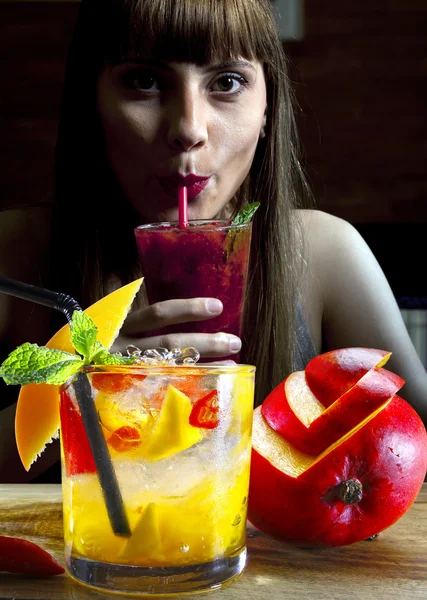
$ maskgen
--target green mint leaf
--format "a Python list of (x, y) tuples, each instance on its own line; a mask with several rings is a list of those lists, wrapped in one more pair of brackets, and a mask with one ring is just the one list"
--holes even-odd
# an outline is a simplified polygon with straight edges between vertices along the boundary
[(85, 313), (81, 311), (74, 311), (72, 316), (70, 338), (72, 344), (76, 351), (84, 357), (86, 364), (91, 361), (98, 331), (97, 327), (91, 318)]
[(95, 350), (92, 356), (92, 364), (97, 365), (118, 365), (135, 364), (136, 358), (122, 356), (111, 354), (100, 342), (96, 342), (95, 346)]
[(134, 364), (137, 359), (132, 357), (124, 357), (111, 354), (96, 338), (98, 330), (95, 324), (87, 314), (81, 311), (74, 311), (71, 320), (70, 340), (78, 355), (50, 348), (42, 347), (35, 344), (25, 343), (12, 352), (0, 366), (0, 375), (4, 380), (6, 384), (25, 385), (32, 383), (45, 383), (53, 385), (61, 385), (80, 370), (86, 364), (103, 365), (123, 365)]
[(96, 359), (93, 364), (98, 365), (121, 365), (134, 364), (136, 359), (130, 357), (120, 356), (112, 354), (107, 350), (102, 351), (104, 352), (98, 353), (97, 352)]
[(247, 222), (251, 221), (257, 209), (259, 208), (260, 204), (259, 202), (255, 202), (247, 205), (242, 208), (233, 220), (232, 224), (237, 225), (243, 224)]
[(78, 355), (54, 349), (43, 347), (33, 344), (27, 342), (15, 349), (0, 366), (0, 375), (8, 385), (26, 385), (30, 383), (46, 383), (54, 385), (60, 385), (64, 383), (83, 366), (84, 362)]

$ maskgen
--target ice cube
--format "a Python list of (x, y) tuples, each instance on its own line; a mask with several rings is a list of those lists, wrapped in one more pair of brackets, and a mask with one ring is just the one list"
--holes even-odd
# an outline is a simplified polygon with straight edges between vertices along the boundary
[(171, 366), (187, 364), (189, 365), (196, 364), (200, 358), (200, 354), (197, 349), (193, 347), (189, 347), (182, 349), (177, 348), (169, 349), (162, 347), (147, 349), (143, 351), (134, 345), (127, 345), (127, 356), (133, 357), (137, 359), (136, 363), (142, 363), (155, 366), (159, 366), (166, 365)]

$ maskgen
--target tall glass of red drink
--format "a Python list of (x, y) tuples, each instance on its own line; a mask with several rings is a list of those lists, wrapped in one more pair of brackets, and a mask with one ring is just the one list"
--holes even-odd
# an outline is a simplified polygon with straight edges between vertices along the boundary
[[(158, 335), (167, 333), (190, 332), (210, 333), (223, 332), (241, 337), (248, 271), (252, 226), (252, 221), (242, 224), (232, 224), (228, 221), (218, 221), (199, 220), (190, 222), (188, 227), (180, 229), (177, 222), (170, 222), (142, 225), (135, 229), (136, 241), (143, 271), (148, 300), (150, 304), (170, 299), (182, 299), (198, 297), (209, 297), (218, 298), (223, 304), (223, 312), (218, 316), (207, 320), (170, 326), (149, 335)], [(239, 355), (233, 355), (226, 358), (239, 362)]]

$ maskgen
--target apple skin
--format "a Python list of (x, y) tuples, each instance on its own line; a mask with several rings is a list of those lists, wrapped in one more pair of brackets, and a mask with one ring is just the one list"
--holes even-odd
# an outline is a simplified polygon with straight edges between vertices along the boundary
[(329, 406), (350, 389), (362, 377), (371, 369), (375, 367), (382, 367), (391, 356), (391, 352), (377, 349), (357, 347), (337, 349), (315, 356), (307, 365), (305, 371), (306, 381), (312, 392), (325, 408)]
[[(408, 403), (397, 395), (368, 422), (297, 477), (292, 477), (279, 470), (261, 454), (261, 449), (257, 447), (257, 415), (274, 436), (281, 437), (266, 424), (258, 406), (254, 415), (254, 425), (250, 483), (248, 502), (248, 519), (256, 527), (266, 534), (278, 540), (312, 546), (341, 546), (355, 543), (379, 533), (392, 525), (411, 507), (422, 485), (427, 469), (427, 434), (421, 419)], [(347, 504), (337, 497), (338, 486), (347, 480), (357, 480), (363, 485), (363, 496), (357, 504)]]
[[(271, 427), (300, 451), (317, 456), (344, 435), (354, 428), (389, 399), (395, 395), (398, 390), (402, 388), (405, 382), (401, 377), (385, 369), (379, 368), (372, 368), (367, 372), (347, 391), (307, 427), (300, 421), (293, 411), (287, 399), (287, 382), (293, 373), (274, 389), (264, 401), (261, 407), (262, 415)], [(299, 390), (304, 394), (304, 389)], [(309, 388), (307, 393), (312, 393)]]

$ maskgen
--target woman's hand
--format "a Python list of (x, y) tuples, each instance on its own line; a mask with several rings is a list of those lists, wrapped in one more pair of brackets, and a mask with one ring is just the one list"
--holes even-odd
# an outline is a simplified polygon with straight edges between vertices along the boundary
[(218, 316), (223, 310), (222, 302), (214, 298), (190, 298), (192, 299), (170, 300), (156, 303), (142, 308), (130, 313), (125, 322), (118, 337), (111, 348), (113, 352), (119, 351), (125, 355), (127, 345), (133, 345), (143, 350), (149, 348), (164, 347), (170, 349), (175, 348), (196, 347), (200, 353), (201, 357), (209, 357), (213, 358), (237, 354), (241, 348), (241, 340), (236, 336), (220, 332), (215, 334), (193, 333), (175, 333), (161, 336), (141, 337), (147, 332), (160, 329), (170, 325), (204, 320)]

